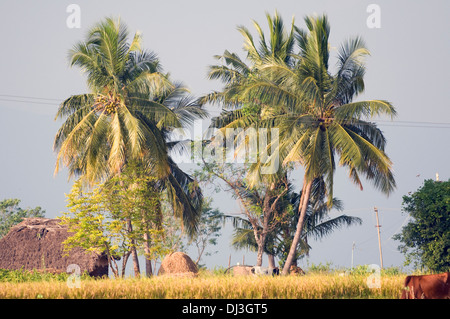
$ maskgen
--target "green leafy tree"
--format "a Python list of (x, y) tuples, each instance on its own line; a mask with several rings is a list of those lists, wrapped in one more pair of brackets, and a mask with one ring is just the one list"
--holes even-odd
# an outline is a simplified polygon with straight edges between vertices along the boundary
[[(63, 242), (64, 246), (64, 252), (68, 252), (75, 247), (81, 247), (89, 251), (99, 254), (105, 253), (108, 259), (109, 266), (115, 277), (119, 276), (119, 268), (115, 260), (122, 258), (130, 250), (125, 241), (126, 235), (125, 226), (120, 221), (109, 219), (109, 213), (103, 203), (103, 198), (101, 194), (101, 189), (99, 185), (94, 185), (91, 191), (83, 189), (81, 180), (77, 180), (74, 184), (70, 193), (66, 195), (68, 203), (69, 212), (65, 212), (60, 218), (62, 224), (67, 225), (71, 235)], [(124, 268), (126, 263), (126, 259), (124, 257), (123, 262)]]
[(425, 268), (431, 271), (440, 272), (449, 271), (450, 267), (450, 181), (442, 182), (430, 180), (426, 180), (423, 186), (409, 196), (403, 196), (403, 211), (410, 215), (411, 220), (403, 229), (401, 233), (396, 235), (394, 238), (403, 244), (399, 246), (399, 250), (406, 255), (406, 265), (413, 264), (417, 267)]
[[(127, 261), (130, 255), (142, 248), (147, 262), (147, 275), (151, 276), (151, 260), (167, 253), (164, 244), (164, 232), (160, 212), (157, 208), (160, 204), (159, 192), (155, 192), (153, 183), (158, 182), (156, 178), (143, 174), (141, 169), (135, 166), (130, 166), (119, 175), (102, 184), (96, 185), (90, 190), (83, 189), (80, 179), (75, 183), (71, 192), (68, 196), (70, 213), (65, 213), (62, 217), (63, 223), (67, 224), (72, 235), (65, 242), (66, 251), (78, 246), (97, 253), (105, 253), (108, 258), (109, 264), (115, 276), (123, 276)], [(139, 263), (134, 263), (135, 277), (140, 275)], [(122, 271), (119, 270), (116, 260), (122, 258)]]
[(0, 238), (6, 235), (9, 231), (11, 227), (21, 222), (24, 218), (37, 217), (44, 217), (46, 211), (39, 207), (22, 209), (19, 205), (21, 201), (18, 199), (5, 199), (0, 202)]
[[(214, 185), (217, 192), (224, 191), (231, 193), (233, 197), (239, 201), (244, 221), (251, 225), (249, 228), (256, 244), (257, 258), (256, 265), (261, 266), (265, 246), (268, 235), (277, 227), (279, 226), (282, 219), (278, 214), (285, 214), (285, 212), (278, 209), (280, 201), (287, 190), (286, 180), (282, 180), (277, 184), (261, 184), (258, 188), (254, 187), (249, 187), (245, 176), (249, 166), (245, 164), (240, 165), (236, 165), (232, 163), (210, 163), (204, 162), (201, 170), (196, 171), (194, 175), (199, 181), (208, 185)], [(232, 220), (235, 222), (240, 218), (236, 218)]]
[[(312, 194), (307, 213), (301, 240), (293, 264), (296, 264), (297, 260), (308, 254), (311, 248), (308, 243), (308, 239), (312, 238), (317, 239), (321, 239), (334, 231), (346, 226), (361, 224), (361, 219), (352, 216), (342, 215), (333, 218), (329, 218), (329, 213), (332, 209), (326, 204), (325, 195), (325, 187), (323, 179), (317, 179), (314, 183)], [(274, 257), (278, 257), (280, 261), (280, 265), (284, 265), (292, 242), (299, 216), (297, 213), (301, 195), (294, 192), (291, 184), (288, 193), (284, 195), (277, 209), (285, 214), (280, 213), (274, 216), (284, 219), (278, 221), (278, 226), (272, 232), (268, 234), (264, 251), (269, 256), (269, 266), (275, 267)], [(235, 216), (232, 217), (235, 228), (232, 244), (235, 248), (242, 249), (242, 248), (256, 250), (257, 245), (252, 234), (250, 222)], [(342, 210), (342, 205), (341, 201), (337, 199), (333, 199), (333, 209)]]

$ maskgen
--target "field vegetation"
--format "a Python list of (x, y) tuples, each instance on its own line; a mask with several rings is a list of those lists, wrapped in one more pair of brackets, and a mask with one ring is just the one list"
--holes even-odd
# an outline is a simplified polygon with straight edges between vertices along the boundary
[(369, 298), (384, 299), (398, 299), (400, 295), (405, 275), (397, 271), (382, 271), (380, 278), (380, 288), (370, 288), (367, 282), (370, 274), (361, 269), (351, 273), (336, 271), (312, 271), (303, 276), (263, 276), (259, 277), (249, 276), (241, 276), (237, 277), (218, 271), (202, 271), (196, 278), (186, 278), (163, 276), (117, 279), (94, 279), (81, 276), (79, 288), (70, 288), (67, 282), (69, 274), (52, 275), (48, 274), (41, 274), (37, 272), (1, 271), (0, 298), (39, 299), (157, 299), (165, 298), (170, 299), (303, 299), (365, 299)]

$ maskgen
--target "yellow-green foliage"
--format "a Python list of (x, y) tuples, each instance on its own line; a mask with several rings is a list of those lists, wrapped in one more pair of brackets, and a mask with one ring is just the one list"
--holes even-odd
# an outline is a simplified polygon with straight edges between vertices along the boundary
[(124, 298), (187, 298), (191, 299), (200, 298), (225, 298), (229, 299), (238, 298), (279, 298), (283, 299), (302, 298), (389, 298), (399, 298), (403, 283), (404, 275), (381, 276), (381, 288), (369, 288), (366, 283), (367, 275), (355, 275), (341, 276), (337, 274), (310, 274), (299, 277), (294, 276), (278, 277), (256, 277), (252, 276), (234, 277), (230, 276), (201, 274), (198, 278), (179, 278), (161, 277), (134, 279), (133, 278), (123, 279), (81, 280), (81, 288), (69, 288), (65, 281), (53, 281), (12, 283), (6, 282), (0, 283), (0, 298)]

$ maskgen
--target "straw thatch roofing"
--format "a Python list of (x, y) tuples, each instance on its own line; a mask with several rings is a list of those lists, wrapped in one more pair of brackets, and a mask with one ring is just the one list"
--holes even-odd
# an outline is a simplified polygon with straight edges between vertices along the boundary
[(66, 272), (67, 268), (70, 264), (77, 264), (80, 268), (82, 273), (86, 271), (92, 276), (99, 277), (104, 275), (108, 275), (108, 263), (106, 257), (91, 252), (87, 252), (81, 248), (74, 248), (69, 254), (69, 256), (64, 256), (63, 247), (62, 243), (69, 235), (66, 227), (60, 224), (60, 220), (56, 219), (38, 218), (25, 218), (22, 222), (12, 227), (7, 235), (0, 239), (0, 268), (5, 269), (25, 269), (29, 270), (36, 269), (40, 270), (45, 269), (54, 272)]
[(198, 268), (192, 260), (188, 255), (182, 252), (175, 252), (166, 256), (163, 260), (159, 269), (158, 274), (159, 275), (179, 276), (184, 277), (195, 277), (198, 272)]

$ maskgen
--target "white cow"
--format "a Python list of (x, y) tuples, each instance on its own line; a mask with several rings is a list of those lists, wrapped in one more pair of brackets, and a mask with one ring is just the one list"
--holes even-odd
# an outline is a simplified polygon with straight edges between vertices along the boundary
[(279, 270), (278, 267), (273, 268), (269, 267), (254, 266), (253, 268), (252, 266), (251, 272), (255, 275), (277, 275), (279, 274)]

